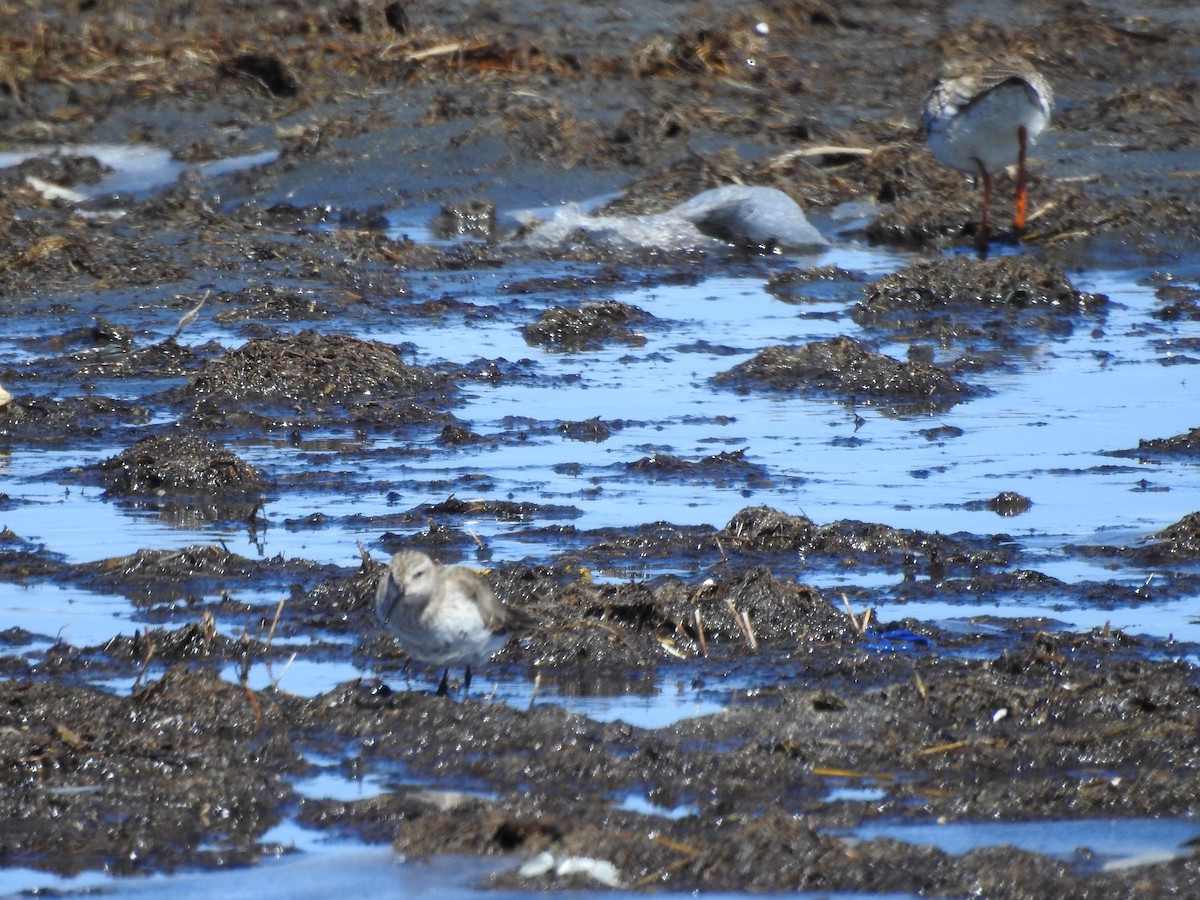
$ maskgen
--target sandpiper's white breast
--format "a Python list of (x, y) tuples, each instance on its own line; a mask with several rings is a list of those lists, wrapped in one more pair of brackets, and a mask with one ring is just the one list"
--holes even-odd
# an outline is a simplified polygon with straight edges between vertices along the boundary
[(424, 610), (419, 627), (412, 628), (401, 640), (415, 657), (425, 662), (440, 665), (466, 665), (476, 667), (484, 665), (507, 642), (507, 635), (493, 633), (484, 622), (477, 605), (466, 597), (450, 591), (443, 598), (443, 602)]
[(929, 119), (929, 145), (935, 156), (945, 164), (963, 171), (978, 172), (978, 159), (990, 173), (1016, 164), (1019, 150), (1018, 129), (1024, 127), (1030, 144), (1044, 131), (1050, 121), (1050, 112), (1042, 97), (1026, 82), (1014, 78), (1000, 84), (962, 105), (949, 104)]
[(505, 624), (511, 614), (502, 607), (491, 590), (478, 574), (464, 568), (440, 566), (422, 552), (402, 551), (393, 557), (378, 584), (375, 605), (376, 615), (415, 659), (429, 664), (481, 666), (506, 643)]

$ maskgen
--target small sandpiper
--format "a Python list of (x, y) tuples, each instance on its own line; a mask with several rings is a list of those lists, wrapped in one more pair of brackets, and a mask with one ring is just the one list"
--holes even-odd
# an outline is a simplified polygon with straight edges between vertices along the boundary
[(1016, 205), (1013, 223), (1018, 239), (1026, 224), (1027, 195), (1025, 162), (1027, 150), (1050, 123), (1054, 97), (1049, 83), (1025, 60), (1014, 55), (986, 61), (968, 60), (946, 62), (925, 99), (922, 117), (931, 151), (941, 163), (981, 177), (983, 188), (983, 211), (976, 242), (981, 252), (987, 249), (989, 238), (989, 217), (992, 188), (992, 173), (1016, 164)]
[(423, 552), (401, 551), (392, 557), (378, 584), (375, 601), (376, 616), (396, 637), (411, 657), (422, 662), (446, 667), (437, 692), (440, 696), (448, 693), (449, 666), (465, 664), (464, 696), (469, 689), (472, 666), (480, 667), (503, 647), (511, 632), (532, 627), (533, 619), (525, 613), (503, 604), (478, 574), (464, 567), (440, 565)]

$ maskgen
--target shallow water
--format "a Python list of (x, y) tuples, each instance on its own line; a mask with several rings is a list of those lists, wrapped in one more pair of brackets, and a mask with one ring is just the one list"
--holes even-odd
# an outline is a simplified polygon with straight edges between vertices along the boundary
[[(764, 272), (608, 294), (649, 311), (667, 326), (646, 332), (646, 345), (559, 354), (527, 346), (518, 329), (531, 315), (572, 296), (528, 294), (506, 299), (496, 315), (419, 320), (331, 324), (362, 337), (414, 345), (413, 361), (466, 363), (472, 358), (530, 359), (544, 378), (465, 386), (466, 401), (455, 413), (479, 434), (512, 434), (514, 415), (563, 422), (590, 419), (621, 425), (602, 444), (547, 437), (420, 455), (401, 451), (427, 448), (433, 443), (356, 439), (364, 454), (321, 454), (266, 443), (235, 448), (249, 461), (278, 476), (327, 464), (376, 484), (460, 483), (463, 477), (486, 471), (480, 495), (576, 506), (578, 529), (664, 521), (722, 526), (742, 507), (763, 504), (805, 514), (817, 522), (857, 519), (916, 529), (1008, 534), (1039, 555), (1038, 569), (1065, 580), (1115, 576), (1057, 552), (1061, 544), (1132, 540), (1176, 521), (1194, 508), (1195, 466), (1180, 462), (1152, 463), (1104, 455), (1109, 451), (1136, 447), (1139, 438), (1178, 435), (1194, 425), (1194, 391), (1187, 366), (1165, 366), (1152, 341), (1195, 333), (1195, 325), (1149, 321), (1154, 291), (1137, 283), (1137, 273), (1085, 272), (1077, 282), (1110, 295), (1114, 302), (1101, 323), (1082, 319), (1069, 335), (1046, 340), (1031, 360), (973, 377), (994, 392), (933, 416), (889, 416), (869, 407), (765, 394), (741, 395), (713, 388), (707, 380), (773, 343), (795, 343), (863, 332), (844, 315), (854, 296), (813, 306), (785, 304), (766, 293)], [(402, 491), (398, 502), (376, 487), (344, 496), (294, 492), (267, 502), (268, 527), (251, 537), (229, 525), (179, 527), (133, 505), (106, 501), (97, 489), (69, 487), (43, 480), (48, 471), (103, 460), (125, 448), (117, 446), (77, 452), (16, 448), (1, 460), (13, 505), (3, 519), (15, 532), (80, 562), (142, 549), (219, 541), (244, 555), (282, 554), (347, 565), (356, 555), (356, 539), (371, 547), (378, 529), (338, 523), (335, 516), (380, 516), (461, 491)], [(768, 480), (714, 485), (674, 478), (652, 479), (625, 472), (626, 464), (663, 452), (694, 461), (722, 452), (744, 451), (746, 461), (765, 467)], [(496, 559), (545, 558), (553, 552), (521, 538), (526, 525), (482, 518), (465, 523), (486, 540)], [(795, 261), (799, 265), (832, 263), (874, 275), (901, 266), (903, 258), (859, 248)], [(453, 286), (455, 296), (482, 304), (493, 304), (513, 273), (474, 272)], [(1032, 509), (1013, 519), (963, 507), (1007, 489), (1031, 497)], [(282, 526), (318, 510), (334, 520), (318, 532)], [(211, 325), (196, 327), (193, 338), (240, 346), (238, 337)], [(22, 327), (17, 321), (0, 340), (0, 356), (15, 354)], [(940, 425), (963, 429), (959, 436), (930, 442), (919, 432)], [(1139, 580), (1150, 574), (1125, 569), (1115, 577)], [(904, 347), (884, 345), (880, 349), (902, 356)], [(828, 574), (814, 569), (811, 579), (819, 585)]]
[[(430, 898), (484, 897), (501, 900), (539, 896), (577, 898), (594, 896), (594, 892), (578, 890), (552, 893), (478, 890), (489, 874), (512, 864), (472, 858), (452, 858), (410, 864), (388, 848), (335, 840), (288, 823), (263, 834), (263, 844), (276, 844), (291, 851), (251, 868), (118, 879), (96, 872), (67, 878), (27, 869), (8, 869), (0, 872), (0, 892), (11, 895), (24, 892), (53, 890), (60, 895), (123, 898), (170, 895), (177, 898), (221, 896), (228, 899), (327, 897), (331, 892), (378, 893)], [(1200, 834), (1200, 824), (1186, 819), (1137, 819), (1003, 823), (931, 824), (871, 823), (846, 835), (857, 840), (886, 837), (917, 844), (929, 844), (956, 856), (981, 847), (1006, 846), (1082, 861), (1085, 865), (1109, 870), (1161, 861), (1186, 855), (1185, 843)], [(800, 893), (777, 895), (798, 898), (901, 900), (910, 894)], [(621, 807), (655, 815), (687, 815), (687, 810), (664, 810), (634, 799)], [(645, 896), (617, 891), (604, 893), (614, 900)], [(717, 893), (703, 895), (716, 900), (747, 895)], [(350, 799), (355, 797), (332, 789), (331, 793)]]
[[(386, 847), (354, 845), (321, 839), (311, 833), (288, 825), (263, 836), (300, 851), (267, 860), (255, 868), (156, 876), (118, 881), (93, 872), (74, 878), (59, 878), (30, 870), (6, 870), (0, 873), (0, 892), (54, 890), (56, 896), (87, 896), (124, 900), (128, 898), (171, 896), (175, 900), (206, 900), (217, 895), (228, 900), (314, 900), (336, 894), (352, 896), (398, 896), (440, 900), (523, 900), (534, 897), (580, 900), (597, 897), (596, 891), (578, 890), (548, 892), (487, 890), (476, 887), (491, 873), (504, 866), (491, 861), (457, 857), (429, 862), (406, 863)], [(810, 893), (779, 894), (799, 900), (916, 900), (908, 894)], [(606, 890), (603, 896), (615, 900), (629, 900), (646, 896), (640, 893)], [(703, 895), (714, 900), (745, 897), (737, 894), (715, 893)], [(667, 897), (692, 895), (660, 894)]]
[(887, 837), (915, 844), (929, 844), (949, 854), (959, 855), (984, 846), (1009, 846), (1066, 859), (1083, 858), (1091, 865), (1116, 869), (1185, 856), (1192, 851), (1187, 844), (1200, 836), (1200, 823), (1192, 819), (1169, 819), (1143, 818), (1051, 821), (955, 823), (951, 825), (911, 823), (870, 823), (854, 830), (851, 836), (864, 840)]
[(200, 177), (212, 178), (272, 162), (278, 158), (278, 152), (270, 151), (213, 160), (192, 165), (178, 161), (169, 150), (144, 144), (121, 145), (83, 144), (48, 148), (39, 146), (0, 152), (0, 169), (12, 167), (32, 158), (55, 155), (94, 158), (108, 170), (95, 184), (80, 183), (65, 194), (75, 202), (109, 196), (143, 197), (157, 189), (176, 183), (181, 175), (191, 169)]

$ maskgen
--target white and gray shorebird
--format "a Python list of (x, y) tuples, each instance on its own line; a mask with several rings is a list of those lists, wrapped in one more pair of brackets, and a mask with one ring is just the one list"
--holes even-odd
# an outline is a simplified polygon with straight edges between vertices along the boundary
[(469, 688), (472, 668), (482, 666), (503, 647), (511, 633), (530, 628), (534, 621), (528, 614), (503, 604), (477, 573), (464, 567), (440, 565), (423, 552), (401, 550), (392, 557), (378, 583), (375, 601), (376, 616), (393, 634), (411, 657), (421, 662), (445, 667), (437, 693), (447, 695), (450, 666), (465, 665), (464, 696)]
[(1053, 93), (1049, 84), (1029, 62), (1013, 55), (989, 60), (968, 59), (946, 62), (924, 100), (923, 121), (932, 153), (945, 165), (980, 177), (983, 189), (983, 211), (975, 242), (985, 252), (989, 241), (989, 220), (993, 174), (1016, 164), (1016, 203), (1013, 224), (1018, 239), (1025, 226), (1027, 212), (1026, 157), (1028, 149), (1049, 124), (1053, 108)]

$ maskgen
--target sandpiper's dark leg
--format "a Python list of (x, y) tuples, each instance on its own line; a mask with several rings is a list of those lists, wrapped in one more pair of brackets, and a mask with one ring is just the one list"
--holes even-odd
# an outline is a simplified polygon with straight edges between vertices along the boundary
[(449, 693), (449, 686), (448, 682), (449, 668), (446, 668), (436, 693), (437, 696), (447, 696)]
[(990, 240), (990, 210), (992, 191), (992, 178), (981, 160), (975, 159), (981, 177), (983, 192), (983, 200), (981, 221), (976, 237), (976, 245), (981, 255), (986, 255)]
[(1025, 226), (1027, 209), (1026, 161), (1028, 138), (1026, 126), (1020, 126), (1018, 130), (1019, 149), (1017, 167), (1017, 190), (1014, 220), (1014, 228), (1016, 236), (1019, 240)]
[(469, 691), (472, 675), (470, 666), (468, 665), (465, 670), (463, 694), (463, 699), (465, 699)]

